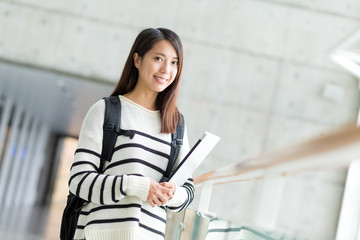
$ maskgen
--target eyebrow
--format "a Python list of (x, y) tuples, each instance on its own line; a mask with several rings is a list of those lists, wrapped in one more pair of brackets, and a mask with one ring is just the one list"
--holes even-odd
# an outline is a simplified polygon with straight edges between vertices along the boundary
[[(155, 52), (155, 54), (156, 54), (166, 57), (166, 55), (162, 53)], [(173, 59), (178, 59), (176, 60), (180, 59), (177, 57), (173, 57)]]

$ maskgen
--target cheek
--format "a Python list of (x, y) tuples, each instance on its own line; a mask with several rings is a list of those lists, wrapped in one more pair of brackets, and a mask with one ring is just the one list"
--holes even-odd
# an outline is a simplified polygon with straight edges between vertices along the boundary
[(169, 86), (174, 82), (175, 78), (176, 75), (172, 76), (172, 79), (169, 81), (167, 86)]
[(171, 76), (172, 80), (174, 80), (177, 74), (178, 70), (177, 68), (173, 69), (171, 72)]
[(156, 70), (156, 66), (153, 64), (151, 64), (146, 61), (147, 62), (143, 62), (142, 69), (144, 73), (148, 74), (152, 72), (155, 72)]

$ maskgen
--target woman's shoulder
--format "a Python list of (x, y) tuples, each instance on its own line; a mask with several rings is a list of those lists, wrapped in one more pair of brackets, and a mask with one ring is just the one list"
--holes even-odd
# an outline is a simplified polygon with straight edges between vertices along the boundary
[(92, 105), (90, 107), (86, 115), (85, 119), (87, 119), (92, 118), (90, 119), (96, 118), (103, 117), (105, 110), (105, 103), (104, 99), (100, 99)]
[(93, 104), (89, 109), (89, 111), (97, 111), (101, 110), (104, 111), (105, 107), (105, 101), (104, 99), (100, 99), (94, 103)]

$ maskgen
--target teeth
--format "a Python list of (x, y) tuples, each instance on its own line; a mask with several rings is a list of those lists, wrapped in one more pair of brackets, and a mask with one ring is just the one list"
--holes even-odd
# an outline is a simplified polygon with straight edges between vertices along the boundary
[(167, 79), (165, 78), (160, 77), (156, 76), (155, 77), (162, 82), (165, 82), (163, 83), (167, 82)]

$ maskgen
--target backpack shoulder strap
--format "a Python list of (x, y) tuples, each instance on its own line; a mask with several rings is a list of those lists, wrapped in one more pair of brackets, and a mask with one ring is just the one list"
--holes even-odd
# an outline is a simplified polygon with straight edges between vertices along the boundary
[(176, 127), (176, 130), (172, 135), (171, 147), (170, 156), (166, 170), (160, 182), (168, 181), (169, 178), (171, 174), (172, 169), (177, 158), (181, 147), (183, 144), (184, 131), (185, 127), (185, 123), (184, 118), (182, 114), (179, 115), (181, 115), (181, 119), (179, 119), (179, 121)]
[(103, 141), (100, 166), (99, 169), (102, 173), (105, 162), (106, 161), (110, 162), (117, 137), (120, 132), (121, 114), (121, 105), (120, 98), (117, 96), (104, 97), (105, 103), (105, 112), (103, 130)]

